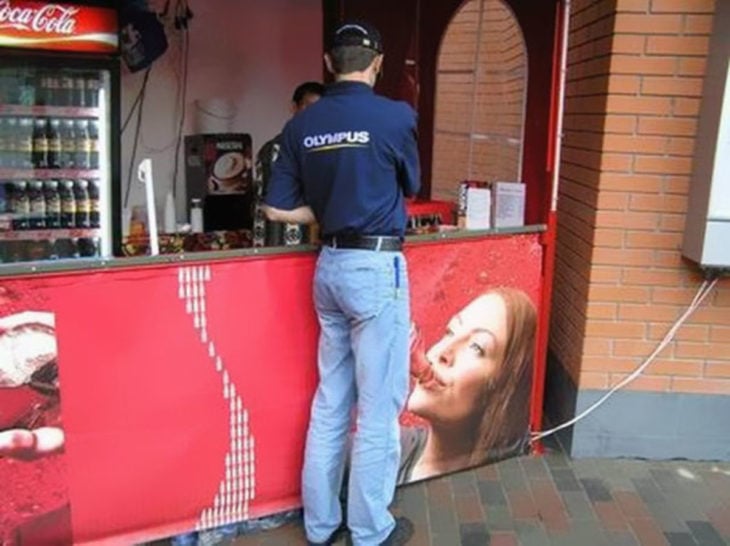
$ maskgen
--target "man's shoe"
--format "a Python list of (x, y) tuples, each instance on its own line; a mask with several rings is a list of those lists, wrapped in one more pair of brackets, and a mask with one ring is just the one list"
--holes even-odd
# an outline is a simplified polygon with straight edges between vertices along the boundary
[(331, 546), (337, 542), (344, 534), (347, 530), (347, 526), (343, 523), (332, 533), (328, 539), (323, 542), (314, 542), (307, 540), (307, 546)]
[(381, 544), (381, 546), (400, 546), (406, 544), (412, 537), (414, 533), (414, 527), (412, 522), (406, 517), (398, 517), (396, 520), (396, 525), (395, 527), (388, 536)]

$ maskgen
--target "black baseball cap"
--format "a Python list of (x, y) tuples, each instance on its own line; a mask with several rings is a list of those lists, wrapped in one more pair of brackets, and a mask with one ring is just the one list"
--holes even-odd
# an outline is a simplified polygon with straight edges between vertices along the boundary
[(361, 21), (349, 21), (343, 23), (337, 27), (332, 37), (330, 49), (342, 46), (362, 46), (373, 50), (379, 53), (383, 52), (381, 36), (377, 29), (368, 23)]

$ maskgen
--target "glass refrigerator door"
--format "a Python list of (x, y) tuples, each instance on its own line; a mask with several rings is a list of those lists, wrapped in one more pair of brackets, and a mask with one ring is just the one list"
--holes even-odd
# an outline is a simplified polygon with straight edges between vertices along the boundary
[(5, 263), (67, 259), (109, 257), (112, 253), (111, 230), (110, 93), (110, 73), (104, 70), (10, 67), (6, 64), (0, 71), (0, 262)]

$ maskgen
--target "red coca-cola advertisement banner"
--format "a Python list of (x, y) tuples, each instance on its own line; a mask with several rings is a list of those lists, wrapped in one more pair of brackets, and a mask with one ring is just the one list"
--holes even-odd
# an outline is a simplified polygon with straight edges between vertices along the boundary
[[(291, 254), (190, 265), (172, 265), (0, 280), (0, 484), (0, 544), (139, 542), (192, 530), (201, 530), (298, 507), (302, 456), (310, 404), (316, 384), (317, 321), (312, 307), (311, 288), (315, 254)], [(542, 249), (535, 234), (412, 245), (407, 248), (414, 325), (412, 363), (415, 376), (424, 360), (434, 361), (433, 372), (459, 392), (461, 404), (446, 403), (445, 389), (433, 390), (416, 378), (402, 421), (403, 449), (400, 482), (404, 483), (513, 455), (525, 449), (536, 305), (540, 289)], [(462, 449), (440, 467), (428, 464), (427, 440), (445, 421), (457, 429), (468, 421), (479, 426), (463, 427)], [(473, 336), (488, 329), (494, 332), (491, 348), (474, 349), (487, 342)], [(467, 331), (454, 336), (454, 316)]]
[(0, 47), (92, 53), (115, 53), (118, 48), (118, 22), (116, 10), (102, 7), (74, 5), (63, 3), (16, 0), (0, 0)]

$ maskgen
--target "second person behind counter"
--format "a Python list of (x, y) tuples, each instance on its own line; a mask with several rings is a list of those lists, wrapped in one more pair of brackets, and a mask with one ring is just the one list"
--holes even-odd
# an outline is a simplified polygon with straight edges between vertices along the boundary
[[(277, 134), (274, 138), (266, 142), (260, 149), (256, 157), (256, 184), (257, 202), (254, 217), (254, 246), (288, 246), (300, 244), (307, 242), (307, 226), (302, 224), (279, 222), (267, 220), (260, 206), (261, 201), (266, 193), (271, 176), (272, 165), (278, 157), (281, 146), (281, 134)], [(292, 96), (290, 107), (292, 116), (302, 111), (309, 106), (319, 100), (325, 91), (324, 85), (315, 81), (307, 81), (297, 86)]]

